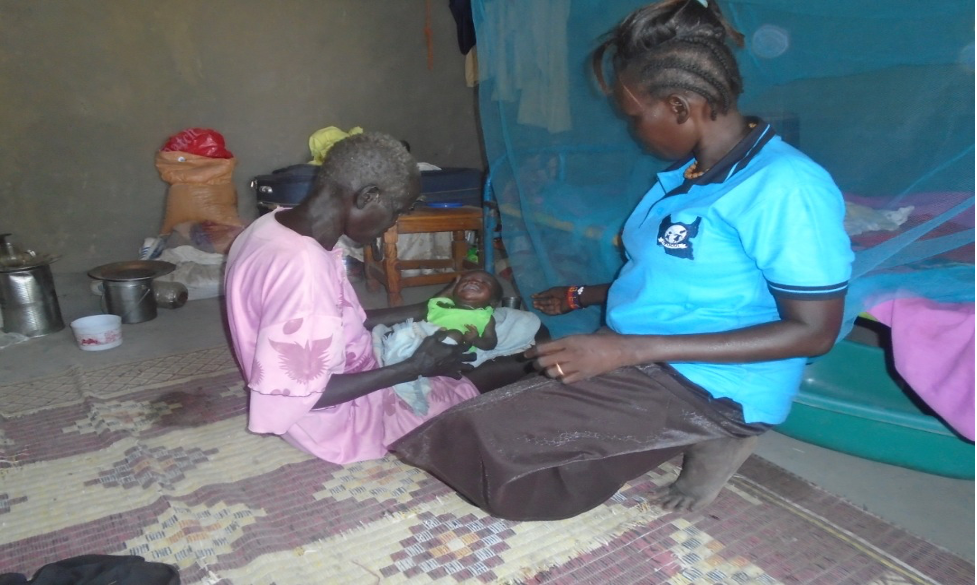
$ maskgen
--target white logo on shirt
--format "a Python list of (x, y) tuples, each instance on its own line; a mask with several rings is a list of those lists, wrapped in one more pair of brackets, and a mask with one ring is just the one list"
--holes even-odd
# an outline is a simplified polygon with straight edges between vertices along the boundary
[(674, 222), (669, 214), (662, 221), (659, 227), (658, 244), (663, 247), (666, 254), (682, 258), (693, 259), (693, 251), (691, 239), (697, 235), (699, 226), (702, 218), (698, 217), (690, 224)]

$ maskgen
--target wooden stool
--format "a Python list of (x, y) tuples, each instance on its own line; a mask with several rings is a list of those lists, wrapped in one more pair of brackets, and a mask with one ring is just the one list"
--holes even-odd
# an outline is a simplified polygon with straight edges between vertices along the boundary
[[(377, 291), (381, 283), (386, 287), (389, 307), (403, 305), (401, 292), (404, 287), (429, 285), (449, 282), (465, 269), (469, 244), (465, 237), (465, 231), (475, 231), (479, 262), (477, 266), (481, 268), (484, 256), (484, 232), (483, 213), (480, 207), (466, 206), (454, 208), (433, 208), (423, 207), (401, 215), (394, 226), (383, 234), (383, 259), (376, 259), (372, 245), (364, 248), (364, 262), (367, 290)], [(397, 258), (397, 243), (400, 234), (433, 233), (438, 232), (452, 232), (451, 258), (441, 258), (402, 260)], [(446, 269), (450, 271), (404, 277), (400, 271), (415, 269)]]

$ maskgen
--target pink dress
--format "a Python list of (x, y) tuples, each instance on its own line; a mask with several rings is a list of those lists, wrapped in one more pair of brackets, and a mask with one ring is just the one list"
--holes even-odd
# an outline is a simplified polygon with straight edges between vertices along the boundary
[(283, 226), (269, 213), (256, 220), (236, 239), (229, 252), (225, 278), (225, 291), (228, 321), (236, 356), (250, 391), (249, 431), (281, 435), (287, 442), (319, 458), (338, 464), (384, 457), (388, 445), (417, 426), (454, 405), (479, 394), (467, 379), (431, 378), (430, 408), (426, 416), (416, 416), (391, 388), (385, 388), (349, 402), (322, 409), (312, 410), (333, 374), (367, 371), (379, 367), (373, 353), (370, 333), (363, 325), (365, 313), (347, 277), (339, 248), (328, 252), (315, 241)]

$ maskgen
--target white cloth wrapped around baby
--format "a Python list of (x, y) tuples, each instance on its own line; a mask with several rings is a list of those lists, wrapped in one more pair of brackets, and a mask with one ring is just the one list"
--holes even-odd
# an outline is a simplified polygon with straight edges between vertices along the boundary
[[(488, 360), (521, 352), (532, 346), (541, 322), (537, 315), (528, 311), (501, 307), (494, 310), (498, 342), (495, 348), (490, 350), (471, 349), (476, 358), (472, 363), (476, 367)], [(441, 328), (427, 321), (416, 321), (410, 319), (392, 326), (378, 325), (372, 329), (373, 351), (381, 366), (393, 365), (402, 361), (411, 356), (423, 340)], [(393, 387), (396, 393), (419, 415), (426, 415), (428, 408), (427, 396), (430, 391), (430, 383), (425, 377), (414, 381), (398, 384)]]

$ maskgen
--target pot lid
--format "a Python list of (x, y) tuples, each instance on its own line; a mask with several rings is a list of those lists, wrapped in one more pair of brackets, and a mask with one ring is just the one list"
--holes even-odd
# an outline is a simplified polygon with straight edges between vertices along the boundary
[(47, 265), (59, 259), (60, 256), (48, 254), (39, 254), (33, 250), (23, 249), (17, 246), (7, 238), (12, 234), (5, 233), (0, 235), (0, 272), (11, 272), (20, 271)]
[(29, 256), (12, 259), (8, 257), (0, 258), (0, 273), (22, 271), (48, 265), (60, 259), (60, 255), (40, 254), (30, 252)]
[(88, 271), (88, 275), (94, 279), (110, 281), (128, 281), (157, 278), (175, 270), (176, 266), (170, 262), (151, 260), (134, 260), (107, 264), (99, 266)]

